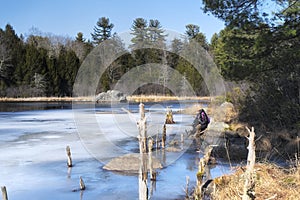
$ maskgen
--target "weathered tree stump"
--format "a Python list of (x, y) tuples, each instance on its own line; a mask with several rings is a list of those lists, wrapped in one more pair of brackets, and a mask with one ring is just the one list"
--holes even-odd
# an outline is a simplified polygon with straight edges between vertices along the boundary
[(139, 137), (139, 142), (140, 152), (145, 153), (147, 152), (147, 138), (146, 123), (146, 119), (145, 115), (144, 104), (140, 103), (139, 107), (140, 117), (141, 117), (137, 124), (138, 126), (139, 134), (138, 139)]
[(68, 156), (67, 165), (68, 167), (72, 167), (73, 165), (72, 164), (71, 151), (69, 146), (66, 147), (67, 158)]
[(146, 156), (147, 150), (147, 143), (146, 124), (146, 120), (144, 108), (144, 104), (140, 103), (139, 108), (140, 116), (140, 120), (138, 121), (139, 139), (140, 158), (139, 177), (139, 200), (148, 200), (148, 188), (147, 183), (148, 173), (147, 160)]
[(2, 200), (8, 200), (7, 189), (6, 191), (6, 186), (2, 186), (4, 187), (1, 187), (2, 195)]
[(80, 190), (85, 190), (86, 188), (85, 184), (81, 176), (80, 177), (80, 182), (79, 180)]
[(172, 111), (170, 107), (167, 107), (166, 118), (165, 123), (168, 124), (174, 124), (175, 123), (173, 119), (173, 115)]
[(255, 199), (255, 190), (254, 185), (255, 187), (254, 174), (254, 169), (256, 157), (255, 152), (255, 136), (254, 127), (251, 128), (251, 132), (250, 130), (247, 126), (246, 128), (249, 134), (249, 137), (246, 138), (249, 140), (249, 144), (247, 148), (248, 150), (247, 164), (245, 174), (245, 181), (243, 191), (242, 200), (250, 200)]

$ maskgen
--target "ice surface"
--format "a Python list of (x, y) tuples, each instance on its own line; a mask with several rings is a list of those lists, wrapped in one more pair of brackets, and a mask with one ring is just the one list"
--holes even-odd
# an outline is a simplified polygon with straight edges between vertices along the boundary
[[(8, 196), (10, 200), (39, 199), (47, 200), (59, 199), (138, 199), (138, 176), (124, 175), (104, 170), (103, 168), (104, 163), (115, 156), (138, 151), (136, 121), (139, 116), (137, 112), (138, 105), (134, 105), (129, 108), (131, 115), (121, 110), (110, 114), (108, 108), (98, 108), (94, 110), (85, 109), (79, 110), (77, 114), (70, 109), (39, 110), (16, 112), (0, 112), (0, 119), (0, 186), (7, 186)], [(190, 176), (191, 184), (195, 182), (198, 162), (201, 155), (192, 150), (188, 150), (183, 154), (167, 153), (165, 167), (158, 172), (156, 187), (152, 195), (153, 199), (172, 199), (181, 198), (184, 194), (182, 189), (185, 185), (186, 176)], [(148, 119), (149, 135), (154, 135), (161, 130), (163, 124), (161, 120), (164, 118), (165, 106), (155, 105), (146, 105), (146, 115)], [(192, 116), (175, 114), (174, 119), (177, 123), (173, 125), (167, 125), (167, 133), (169, 138), (178, 138), (183, 131), (191, 125)], [(219, 165), (210, 171), (214, 177), (228, 172), (228, 165)], [(66, 164), (67, 158), (65, 149), (68, 144), (71, 148), (74, 167), (68, 169)], [(88, 189), (82, 192), (71, 191), (79, 188), (79, 179), (81, 175)]]

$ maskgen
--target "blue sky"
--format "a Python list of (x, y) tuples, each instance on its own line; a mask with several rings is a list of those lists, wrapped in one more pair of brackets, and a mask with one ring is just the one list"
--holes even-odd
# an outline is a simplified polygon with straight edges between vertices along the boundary
[(56, 35), (68, 36), (75, 38), (78, 32), (82, 32), (85, 38), (90, 39), (93, 28), (100, 17), (108, 17), (115, 26), (112, 32), (122, 33), (130, 30), (132, 23), (135, 18), (141, 17), (147, 20), (152, 19), (158, 19), (161, 23), (163, 28), (181, 33), (185, 33), (185, 25), (192, 23), (200, 26), (200, 31), (204, 33), (209, 41), (213, 33), (219, 32), (224, 27), (224, 23), (217, 19), (211, 15), (204, 14), (201, 8), (201, 0), (25, 0), (0, 0), (0, 28), (4, 29), (7, 23), (11, 24), (18, 35), (22, 34), (24, 35), (28, 34), (31, 28), (34, 27), (45, 33), (52, 33)]

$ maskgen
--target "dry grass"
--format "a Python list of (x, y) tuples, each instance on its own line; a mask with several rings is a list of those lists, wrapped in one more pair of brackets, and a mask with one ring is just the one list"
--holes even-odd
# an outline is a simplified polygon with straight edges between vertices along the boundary
[(211, 101), (211, 97), (204, 97), (190, 96), (192, 97), (185, 96), (181, 97), (175, 96), (166, 96), (148, 95), (134, 95), (130, 96), (127, 96), (127, 100), (137, 102), (153, 102), (170, 101), (188, 100), (198, 100)]
[(183, 110), (182, 109), (182, 113), (190, 115), (196, 115), (200, 109), (202, 109), (204, 106), (201, 104), (195, 104), (191, 106), (186, 108)]
[(92, 97), (37, 97), (19, 98), (14, 98), (2, 97), (4, 98), (0, 98), (0, 102), (57, 102), (61, 101), (62, 102), (79, 101), (92, 101), (95, 99)]
[[(273, 164), (267, 163), (262, 164), (257, 164), (255, 167), (255, 195), (257, 200), (276, 199), (295, 200), (300, 199), (300, 166), (287, 170), (279, 167)], [(215, 187), (215, 191), (211, 199), (218, 200), (226, 200), (241, 199), (242, 191), (243, 191), (244, 177), (243, 177), (245, 169), (240, 168), (232, 175), (228, 175), (217, 178), (214, 181)]]
[[(217, 121), (224, 122), (232, 124), (232, 121), (236, 118), (237, 114), (237, 113), (234, 109), (226, 107), (225, 108), (219, 105), (213, 104), (210, 100), (210, 104), (205, 106), (203, 104), (199, 103), (186, 108), (181, 113), (193, 115), (198, 113), (199, 110), (203, 108), (209, 116), (210, 116), (214, 118), (214, 121)], [(234, 128), (238, 128), (244, 126), (244, 124), (236, 123), (236, 127), (232, 127)]]
[[(196, 97), (198, 96), (190, 97), (166, 96), (146, 95), (134, 95), (130, 96), (127, 96), (127, 100), (133, 102), (154, 102), (169, 101), (190, 100), (197, 100), (210, 101), (212, 97)], [(4, 98), (0, 98), (0, 102), (40, 102), (38, 101), (44, 102), (65, 101), (95, 101), (94, 97), (38, 97), (18, 98), (14, 98), (2, 97)]]

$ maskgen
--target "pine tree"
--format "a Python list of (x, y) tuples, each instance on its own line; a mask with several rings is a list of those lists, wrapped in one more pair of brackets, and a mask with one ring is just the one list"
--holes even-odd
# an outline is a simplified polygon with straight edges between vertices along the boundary
[(149, 23), (148, 32), (150, 42), (155, 43), (156, 43), (161, 46), (163, 46), (166, 39), (165, 38), (167, 35), (164, 34), (164, 30), (162, 28), (161, 24), (158, 20), (150, 19)]
[(111, 38), (112, 34), (112, 30), (114, 26), (114, 24), (110, 23), (110, 22), (109, 18), (108, 18), (103, 17), (99, 18), (95, 27), (94, 28), (94, 33), (91, 33), (91, 35), (93, 39), (93, 43), (97, 45), (104, 41), (105, 40)]
[(200, 43), (200, 44), (204, 49), (208, 50), (208, 45), (205, 35), (201, 32), (200, 31), (200, 27), (197, 25), (192, 24), (188, 24), (187, 26), (186, 24), (186, 34), (188, 38), (189, 39), (191, 40), (192, 39)]
[(83, 37), (83, 33), (82, 32), (78, 32), (76, 38), (76, 42), (82, 42), (82, 44), (85, 40)]
[(76, 37), (75, 40), (76, 41), (73, 41), (71, 46), (72, 50), (76, 53), (76, 55), (79, 59), (82, 62), (88, 54), (89, 54), (93, 47), (93, 45), (83, 37), (83, 33), (82, 32), (78, 32)]
[(148, 23), (147, 25), (147, 20), (146, 20), (142, 18), (138, 18), (134, 20), (133, 23), (131, 30), (132, 31), (131, 33), (133, 36), (132, 40), (131, 38), (132, 45), (130, 45), (130, 48), (134, 49), (138, 49), (143, 47), (148, 44), (149, 40), (147, 30)]

